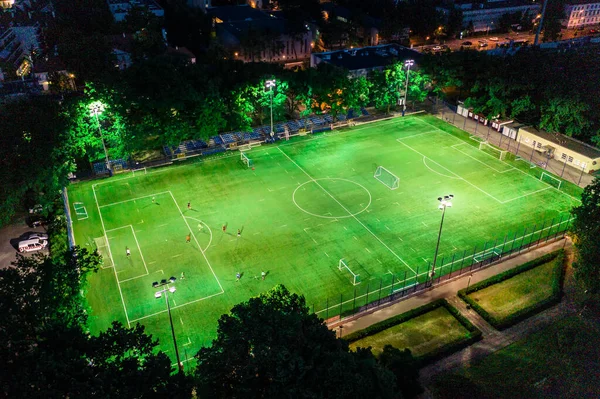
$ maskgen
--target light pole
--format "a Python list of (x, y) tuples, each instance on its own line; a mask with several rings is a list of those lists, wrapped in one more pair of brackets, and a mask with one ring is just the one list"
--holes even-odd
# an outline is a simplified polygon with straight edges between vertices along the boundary
[(409, 79), (409, 75), (410, 67), (414, 65), (414, 60), (406, 60), (404, 64), (407, 69), (406, 79), (405, 88), (405, 92), (403, 105), (402, 116), (406, 115), (405, 114), (406, 109), (407, 95)]
[(270, 111), (271, 129), (270, 134), (272, 139), (274, 137), (275, 131), (274, 133), (273, 118), (273, 90), (276, 85), (276, 80), (274, 79), (269, 79), (271, 80), (266, 80), (265, 85), (265, 87), (269, 89), (270, 93), (270, 103), (271, 107)]
[(173, 341), (175, 349), (176, 358), (179, 372), (183, 372), (183, 366), (180, 360), (176, 339), (172, 318), (170, 306), (168, 299), (168, 292), (173, 293), (176, 291), (176, 287), (168, 287), (156, 292), (155, 297), (160, 298), (164, 292), (168, 312)]
[(98, 115), (103, 113), (105, 109), (104, 104), (99, 101), (95, 101), (89, 105), (90, 113), (91, 115), (95, 116), (97, 122), (100, 135), (105, 155), (107, 169), (108, 169), (110, 174), (110, 168), (109, 159), (101, 127), (99, 120)]
[(438, 237), (434, 256), (432, 268), (430, 274), (433, 282), (433, 279), (435, 274), (435, 270), (441, 237), (443, 225), (445, 213), (447, 207), (452, 207), (452, 200), (454, 196), (451, 194), (438, 198), (438, 201), (440, 201), (440, 206), (439, 204), (438, 209), (442, 210), (442, 215)]

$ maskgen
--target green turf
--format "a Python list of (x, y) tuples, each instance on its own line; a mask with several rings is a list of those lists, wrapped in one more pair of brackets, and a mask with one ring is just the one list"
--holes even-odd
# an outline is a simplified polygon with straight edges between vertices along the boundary
[(374, 354), (377, 355), (382, 352), (385, 345), (391, 345), (399, 349), (409, 348), (414, 356), (420, 357), (428, 353), (441, 347), (463, 339), (470, 333), (445, 307), (440, 307), (422, 315), (416, 317), (373, 335), (371, 335), (351, 343), (350, 346), (353, 350), (359, 347), (371, 347)]
[(598, 343), (600, 339), (600, 331), (597, 322), (583, 319), (578, 316), (572, 316), (544, 329), (489, 356), (480, 362), (457, 372), (438, 376), (429, 388), (433, 396), (440, 399), (455, 398), (505, 398), (509, 399), (522, 398), (533, 399), (540, 398), (600, 398), (600, 386), (597, 382), (600, 378), (600, 347)]
[[(108, 327), (111, 320), (142, 324), (162, 342), (161, 348), (173, 356), (169, 324), (164, 300), (155, 299), (151, 283), (185, 273), (186, 279), (174, 283), (178, 291), (170, 297), (178, 341), (189, 358), (215, 335), (217, 317), (239, 303), (282, 282), (292, 291), (306, 295), (308, 305), (322, 317), (329, 317), (389, 294), (391, 290), (415, 283), (415, 272), (419, 272), (419, 281), (425, 281), (437, 239), (440, 217), (437, 196), (455, 194), (454, 206), (447, 211), (436, 272), (443, 274), (460, 267), (462, 263), (449, 264), (453, 254), (471, 254), (487, 242), (519, 246), (513, 238), (524, 234), (527, 241), (538, 237), (532, 230), (552, 231), (559, 220), (565, 221), (578, 200), (479, 150), (477, 141), (457, 137), (456, 130), (430, 116), (392, 119), (327, 134), (304, 137), (248, 151), (256, 170), (245, 168), (237, 152), (203, 160), (199, 158), (158, 169), (120, 175), (113, 178), (75, 184), (69, 188), (70, 203), (79, 202), (77, 216), (71, 208), (76, 242), (91, 248), (99, 247), (106, 259), (105, 269), (90, 277), (88, 298), (91, 306), (90, 328), (93, 333)], [(393, 190), (373, 176), (380, 165), (399, 177), (399, 187)], [(354, 287), (349, 271), (337, 269), (341, 257), (362, 282)], [(263, 270), (268, 273), (264, 281), (258, 277)], [(236, 281), (236, 272), (242, 273), (241, 281)], [(131, 250), (131, 257), (126, 257), (126, 246)], [(186, 244), (186, 236), (191, 233), (191, 242)]]
[(520, 311), (553, 296), (553, 280), (560, 277), (554, 271), (556, 267), (556, 259), (519, 274), (506, 280), (470, 294), (468, 295), (487, 311), (492, 316), (500, 322), (505, 318), (512, 314)]

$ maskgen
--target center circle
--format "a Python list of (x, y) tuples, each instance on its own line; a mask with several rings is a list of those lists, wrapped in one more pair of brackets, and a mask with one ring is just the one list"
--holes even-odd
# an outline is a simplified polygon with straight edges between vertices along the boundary
[(363, 186), (351, 180), (339, 178), (323, 178), (319, 179), (314, 179), (301, 184), (294, 190), (292, 197), (294, 204), (302, 211), (312, 216), (329, 219), (334, 219), (349, 218), (358, 215), (368, 209), (372, 200), (370, 192)]

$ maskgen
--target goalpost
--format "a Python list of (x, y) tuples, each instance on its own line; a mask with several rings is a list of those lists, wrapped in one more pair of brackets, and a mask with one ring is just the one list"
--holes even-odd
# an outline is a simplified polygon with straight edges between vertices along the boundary
[(552, 176), (551, 174), (544, 172), (541, 173), (540, 179), (541, 181), (550, 185), (558, 189), (560, 189), (562, 182), (561, 180), (557, 178)]
[(508, 151), (504, 151), (496, 148), (492, 146), (486, 141), (482, 141), (479, 145), (479, 150), (481, 150), (501, 160), (504, 160)]
[(346, 263), (343, 258), (341, 259), (340, 259), (338, 264), (338, 268), (340, 271), (347, 270), (351, 275), (351, 276), (350, 280), (353, 285), (357, 285), (360, 284), (360, 275), (355, 273), (350, 269)]
[(252, 166), (253, 164), (253, 163), (252, 159), (248, 158), (246, 154), (244, 152), (240, 152), (240, 159), (248, 168)]
[(382, 166), (378, 166), (375, 172), (374, 177), (375, 178), (389, 188), (389, 189), (394, 190), (399, 187), (399, 178), (391, 172)]

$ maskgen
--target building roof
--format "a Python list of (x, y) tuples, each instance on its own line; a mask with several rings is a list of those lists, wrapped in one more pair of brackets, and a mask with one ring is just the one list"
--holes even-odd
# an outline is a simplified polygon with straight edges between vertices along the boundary
[(207, 14), (211, 17), (217, 18), (224, 22), (256, 21), (257, 20), (267, 20), (271, 18), (276, 18), (274, 15), (272, 16), (265, 12), (251, 7), (247, 5), (241, 5), (237, 6), (228, 6), (212, 7), (207, 10)]
[(600, 149), (587, 144), (568, 136), (558, 133), (554, 134), (538, 129), (531, 127), (525, 127), (524, 130), (546, 140), (569, 149), (587, 157), (593, 159), (600, 158)]
[(326, 62), (351, 71), (365, 69), (372, 69), (385, 66), (399, 60), (413, 59), (417, 62), (422, 58), (421, 54), (413, 50), (397, 44), (387, 44), (385, 45), (373, 46), (361, 48), (321, 53), (314, 53), (313, 56), (317, 57)]

